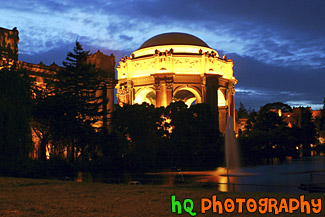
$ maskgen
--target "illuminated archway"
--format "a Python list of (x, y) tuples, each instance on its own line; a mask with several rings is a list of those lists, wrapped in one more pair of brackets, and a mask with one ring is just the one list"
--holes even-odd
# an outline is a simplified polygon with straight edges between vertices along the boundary
[(225, 96), (221, 90), (218, 90), (218, 104), (219, 108), (221, 106), (226, 106), (227, 104), (225, 97)]
[(140, 90), (136, 93), (134, 103), (137, 104), (141, 104), (145, 102), (149, 104), (156, 105), (156, 95), (153, 89), (145, 88)]
[(183, 101), (188, 107), (192, 105), (192, 104), (201, 103), (201, 97), (197, 91), (191, 88), (185, 87), (178, 89), (174, 95), (173, 100), (176, 101)]

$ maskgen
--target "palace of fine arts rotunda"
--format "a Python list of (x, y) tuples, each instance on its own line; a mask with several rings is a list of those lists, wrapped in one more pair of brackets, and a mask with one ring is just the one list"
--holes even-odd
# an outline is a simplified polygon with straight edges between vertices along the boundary
[(210, 105), (215, 116), (218, 116), (219, 128), (221, 132), (225, 132), (226, 124), (228, 117), (232, 116), (235, 121), (235, 107), (234, 96), (235, 92), (234, 85), (238, 82), (233, 75), (233, 61), (225, 56), (221, 58), (216, 50), (212, 49), (202, 40), (192, 35), (184, 33), (165, 33), (153, 37), (144, 42), (141, 46), (128, 57), (122, 58), (117, 68), (118, 75), (117, 92), (117, 97), (119, 105), (128, 104), (140, 104), (144, 102), (154, 105), (156, 107), (167, 106), (172, 102), (181, 100), (189, 106), (194, 103), (206, 103)]

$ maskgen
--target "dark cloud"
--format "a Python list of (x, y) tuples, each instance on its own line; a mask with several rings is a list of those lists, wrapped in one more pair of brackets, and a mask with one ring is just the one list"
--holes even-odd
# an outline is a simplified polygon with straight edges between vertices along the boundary
[(126, 35), (121, 34), (123, 35), (119, 35), (119, 38), (123, 40), (130, 41), (134, 38)]
[(58, 47), (54, 49), (49, 50), (49, 51), (31, 54), (19, 54), (19, 60), (20, 60), (31, 63), (37, 64), (41, 62), (42, 62), (47, 65), (49, 65), (53, 63), (54, 62), (57, 64), (62, 66), (62, 62), (66, 57), (68, 52), (73, 50), (74, 44), (73, 42), (67, 44), (61, 43), (63, 44), (58, 44)]
[[(308, 1), (302, 0), (295, 0), (273, 1), (269, 0), (263, 1), (257, 0), (243, 1), (229, 0), (231, 1), (189, 0), (167, 1), (145, 1), (129, 1), (125, 5), (121, 1), (108, 5), (109, 9), (113, 8), (118, 9), (112, 12), (117, 13), (123, 12), (136, 17), (148, 17), (152, 19), (163, 21), (170, 20), (195, 21), (202, 20), (223, 23), (235, 22), (260, 24), (267, 25), (274, 27), (283, 28), (288, 30), (293, 28), (309, 34), (324, 32), (323, 23), (325, 16), (324, 10), (325, 6), (325, 2), (321, 0)], [(124, 7), (120, 7), (122, 3)]]
[(279, 101), (284, 102), (290, 101), (294, 102), (303, 101), (308, 102), (311, 104), (321, 104), (323, 99), (325, 96), (325, 88), (324, 84), (325, 76), (325, 68), (311, 69), (308, 67), (301, 67), (298, 69), (287, 67), (275, 66), (276, 62), (272, 65), (263, 63), (252, 58), (240, 56), (236, 54), (229, 54), (228, 57), (233, 59), (234, 63), (234, 76), (238, 79), (238, 83), (235, 87), (239, 89), (236, 93), (236, 98), (237, 102), (241, 101), (250, 106), (256, 108), (266, 103)]

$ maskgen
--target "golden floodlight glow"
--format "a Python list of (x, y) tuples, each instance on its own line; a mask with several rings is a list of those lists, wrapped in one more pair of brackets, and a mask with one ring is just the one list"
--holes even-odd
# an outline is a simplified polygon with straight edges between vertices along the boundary
[(233, 62), (219, 58), (218, 52), (210, 48), (187, 45), (165, 45), (163, 46), (156, 46), (147, 48), (143, 48), (133, 52), (130, 57), (123, 58), (117, 68), (118, 74), (118, 79), (122, 79), (124, 78), (131, 79), (135, 77), (145, 77), (151, 74), (167, 72), (173, 72), (177, 74), (188, 74), (188, 73), (201, 75), (205, 74), (220, 75), (225, 78), (235, 80), (233, 76)]
[(219, 89), (218, 91), (218, 106), (226, 106), (226, 100), (224, 95)]
[(208, 103), (212, 108), (218, 106), (219, 120), (220, 131), (225, 130), (226, 123), (228, 115), (234, 117), (235, 111), (235, 107), (234, 96), (235, 92), (234, 87), (237, 81), (233, 74), (233, 61), (225, 56), (221, 58), (216, 50), (212, 49), (204, 42), (200, 39), (192, 35), (183, 33), (165, 33), (151, 38), (141, 45), (141, 47), (130, 55), (122, 58), (117, 68), (118, 76), (118, 84), (116, 85), (118, 101), (120, 105), (127, 104), (140, 104), (144, 102), (154, 105), (156, 107), (167, 106), (172, 102), (183, 101), (188, 107), (195, 103)]
[(209, 52), (215, 52), (218, 57), (219, 57), (217, 51), (213, 50), (214, 49), (198, 46), (190, 45), (171, 45), (164, 45), (162, 46), (158, 46), (146, 48), (143, 48), (133, 52), (132, 54), (133, 54), (135, 58), (143, 56), (152, 55), (150, 54), (155, 53), (156, 50), (161, 51), (168, 51), (172, 48), (173, 49), (173, 53), (193, 54), (197, 54), (200, 52), (200, 48), (202, 53)]
[(155, 105), (155, 97), (154, 99), (155, 94), (153, 90), (148, 88), (146, 88), (138, 92), (135, 96), (134, 104), (141, 104), (145, 102), (146, 103)]

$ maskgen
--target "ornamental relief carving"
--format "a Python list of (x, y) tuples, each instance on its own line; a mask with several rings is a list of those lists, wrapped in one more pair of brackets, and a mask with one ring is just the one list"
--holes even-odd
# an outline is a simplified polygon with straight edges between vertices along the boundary
[(159, 62), (162, 63), (166, 62), (166, 57), (159, 57)]
[(155, 65), (155, 61), (142, 61), (144, 62), (139, 62), (134, 64), (134, 75), (153, 73), (154, 73)]
[(207, 67), (209, 71), (215, 71), (216, 69), (215, 65), (215, 61), (214, 58), (209, 58), (207, 62)]
[(173, 83), (171, 82), (166, 82), (167, 89), (169, 90), (173, 90)]
[(169, 68), (167, 66), (167, 58), (165, 57), (158, 57), (158, 60), (156, 64), (157, 68), (155, 69), (159, 70), (164, 68), (165, 69)]
[(224, 66), (222, 64), (219, 68), (218, 66), (218, 71), (220, 74), (224, 74)]
[(124, 78), (122, 77), (126, 77), (125, 63), (120, 62), (120, 64), (117, 68), (118, 73), (120, 76), (120, 77)]
[(121, 64), (118, 66), (122, 69), (125, 69), (125, 65), (127, 65), (125, 63), (121, 61), (119, 64)]
[(200, 61), (198, 60), (188, 59), (189, 58), (185, 59), (175, 59), (174, 62), (174, 70), (177, 71), (199, 71), (200, 63)]
[(129, 90), (125, 89), (118, 89), (117, 92), (117, 94), (123, 96), (121, 95), (125, 95), (129, 93)]

